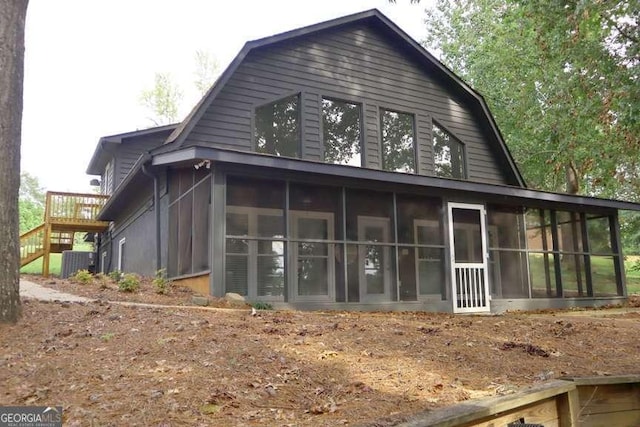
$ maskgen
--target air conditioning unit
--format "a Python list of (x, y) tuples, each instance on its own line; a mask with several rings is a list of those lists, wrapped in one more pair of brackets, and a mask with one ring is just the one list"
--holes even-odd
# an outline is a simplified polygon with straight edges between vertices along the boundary
[(62, 252), (61, 278), (67, 278), (74, 275), (79, 270), (87, 270), (95, 274), (96, 258), (96, 252), (78, 251), (71, 251), (67, 250)]

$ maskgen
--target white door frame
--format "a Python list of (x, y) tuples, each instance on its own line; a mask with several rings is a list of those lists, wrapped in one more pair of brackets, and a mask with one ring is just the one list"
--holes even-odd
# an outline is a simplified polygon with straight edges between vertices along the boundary
[[(449, 243), (451, 266), (452, 300), (454, 313), (467, 313), (490, 312), (490, 286), (488, 272), (488, 261), (486, 225), (486, 210), (484, 205), (448, 202), (448, 211)], [(479, 211), (480, 217), (480, 227), (482, 250), (482, 263), (456, 262), (455, 251), (453, 209), (462, 209)]]
[[(391, 302), (391, 247), (387, 245), (382, 246), (383, 254), (383, 293), (371, 295), (367, 293), (367, 287), (365, 263), (365, 258), (367, 244), (361, 243), (358, 246), (359, 270), (359, 278), (360, 302), (370, 303), (373, 302)], [(365, 227), (370, 226), (381, 226), (383, 230), (383, 237), (384, 243), (390, 243), (390, 218), (386, 217), (362, 216), (358, 216), (357, 220), (358, 226), (358, 242), (364, 242)]]
[(298, 271), (297, 267), (298, 261), (298, 242), (296, 237), (298, 234), (298, 219), (303, 218), (325, 220), (327, 223), (327, 240), (331, 242), (334, 238), (334, 214), (331, 212), (307, 211), (290, 210), (289, 214), (292, 238), (290, 249), (291, 249), (291, 268), (290, 283), (292, 283), (290, 297), (290, 301), (310, 301), (335, 302), (335, 247), (334, 243), (318, 242), (327, 245), (327, 295), (299, 295), (298, 288)]

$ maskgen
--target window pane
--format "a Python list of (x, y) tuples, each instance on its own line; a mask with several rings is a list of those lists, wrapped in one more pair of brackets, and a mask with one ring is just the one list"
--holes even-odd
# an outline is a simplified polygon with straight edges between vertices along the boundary
[(465, 178), (464, 157), (464, 152), (462, 143), (442, 128), (434, 124), (432, 133), (434, 156), (435, 172), (436, 176), (462, 179)]
[(227, 176), (226, 201), (228, 206), (243, 206), (278, 209), (283, 209), (285, 198), (285, 185), (283, 181), (270, 180), (266, 179), (255, 179), (243, 178), (235, 176)]
[(489, 227), (489, 247), (494, 248), (525, 249), (524, 236), (524, 219), (521, 208), (515, 208), (499, 207), (489, 206), (487, 216)]
[(385, 258), (387, 255), (389, 248), (382, 246), (365, 245), (364, 248), (364, 270), (366, 285), (366, 294), (384, 294), (385, 290), (384, 281), (385, 280), (384, 275)]
[(490, 262), (489, 267), (492, 280), (492, 295), (501, 298), (528, 298), (527, 261), (526, 252), (514, 251), (498, 251), (492, 250), (490, 253)]
[(591, 263), (593, 291), (594, 296), (614, 296), (618, 295), (615, 267), (616, 257), (596, 256), (591, 256)]
[(241, 239), (237, 239), (228, 238), (226, 241), (226, 252), (229, 254), (246, 254), (250, 251), (248, 249), (249, 245), (248, 240)]
[(245, 236), (249, 235), (248, 214), (242, 214), (227, 212), (226, 217), (226, 235), (233, 236)]
[(382, 143), (383, 154), (382, 159), (382, 170), (410, 173), (415, 173), (415, 152), (414, 129), (414, 116), (410, 114), (401, 113), (385, 110), (381, 110), (381, 117)]
[(557, 297), (555, 278), (554, 260), (553, 255), (544, 253), (530, 253), (529, 256), (530, 281), (532, 290), (532, 296), (535, 298), (546, 298)]
[(589, 243), (590, 252), (600, 254), (608, 254), (612, 253), (610, 230), (608, 217), (598, 217), (594, 218), (588, 218), (587, 223)]
[(563, 292), (565, 297), (570, 297), (587, 296), (586, 288), (584, 258), (582, 255), (569, 255), (566, 254), (560, 255), (561, 259), (561, 272)]
[(193, 232), (192, 228), (193, 222), (192, 214), (193, 210), (193, 192), (189, 192), (178, 201), (179, 209), (178, 236), (178, 268), (177, 275), (184, 275), (192, 272), (192, 244)]
[(328, 259), (325, 257), (298, 257), (298, 294), (301, 296), (324, 296), (328, 295)]
[(256, 108), (255, 119), (256, 127), (255, 132), (256, 148), (257, 152), (281, 156), (294, 157), (298, 157), (299, 133), (299, 97), (296, 95)]
[(319, 218), (298, 218), (296, 230), (297, 232), (296, 238), (305, 239), (313, 239), (326, 240), (329, 238), (328, 233), (328, 225), (327, 220)]
[(284, 217), (279, 215), (258, 215), (257, 218), (258, 233), (258, 237), (271, 237), (280, 238), (284, 237)]
[(259, 253), (257, 263), (258, 296), (282, 296), (284, 287), (284, 243), (280, 241), (258, 241)]
[(549, 251), (553, 250), (552, 235), (551, 231), (549, 211), (541, 211), (537, 209), (528, 210), (526, 214), (527, 238), (527, 245), (530, 250)]
[(357, 166), (361, 166), (361, 127), (360, 123), (361, 111), (361, 105), (346, 102), (327, 99), (322, 99), (323, 127), (324, 161), (330, 163)]
[(400, 243), (414, 243), (430, 245), (443, 245), (443, 235), (441, 223), (441, 214), (442, 204), (441, 199), (401, 195), (397, 195), (396, 202), (398, 217), (398, 239)]
[(209, 228), (210, 206), (211, 180), (206, 178), (198, 184), (194, 190), (194, 198), (193, 225), (194, 231), (193, 254), (193, 273), (209, 269)]
[(580, 216), (578, 213), (572, 212), (557, 212), (558, 232), (558, 236), (559, 240), (558, 245), (560, 251), (567, 252), (582, 252), (582, 232)]
[(245, 255), (233, 255), (227, 254), (226, 258), (225, 273), (225, 291), (230, 292), (237, 293), (241, 295), (247, 295), (248, 285), (248, 257)]
[(174, 277), (178, 275), (178, 237), (179, 215), (179, 204), (175, 203), (169, 207), (169, 216), (168, 220), (169, 224), (168, 245), (167, 275), (169, 277)]
[(475, 263), (483, 263), (483, 257), (481, 227), (481, 216), (478, 210), (472, 209), (454, 208), (452, 210), (454, 233), (454, 244), (455, 262), (462, 263), (466, 262)]
[(384, 225), (389, 231), (384, 241), (391, 242), (394, 235), (391, 231), (390, 225), (393, 223), (393, 199), (390, 193), (377, 192), (373, 191), (347, 190), (346, 201), (346, 231), (348, 240), (357, 241), (364, 241), (364, 232), (362, 229), (362, 224), (374, 222), (379, 225), (384, 223)]
[(444, 262), (443, 249), (431, 248), (418, 248), (418, 273), (420, 294), (424, 295), (441, 294), (444, 283)]
[[(340, 188), (325, 186), (307, 185), (290, 183), (289, 203), (291, 211), (312, 212), (321, 212), (333, 215), (333, 225), (334, 235), (342, 239), (342, 194)], [(313, 218), (313, 213), (308, 215)], [(296, 231), (294, 226), (292, 231)], [(330, 239), (335, 238), (332, 235)]]

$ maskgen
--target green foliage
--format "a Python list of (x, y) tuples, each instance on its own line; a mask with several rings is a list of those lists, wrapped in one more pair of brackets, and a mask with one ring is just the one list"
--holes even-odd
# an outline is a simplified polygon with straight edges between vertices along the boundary
[(118, 287), (120, 291), (125, 292), (133, 292), (137, 291), (140, 285), (140, 280), (139, 276), (133, 273), (128, 273), (123, 275), (121, 279), (118, 282)]
[(197, 50), (195, 54), (196, 69), (195, 72), (196, 79), (194, 84), (200, 95), (203, 96), (213, 84), (218, 71), (219, 65), (217, 59), (209, 52), (201, 50)]
[(256, 309), (257, 310), (273, 310), (273, 308), (272, 304), (265, 302), (259, 301), (252, 303), (252, 307)]
[(87, 285), (85, 284), (90, 284), (93, 280), (93, 276), (88, 270), (84, 269), (80, 270), (78, 270), (72, 278), (73, 281), (80, 284)]
[[(636, 22), (640, 13), (640, 2), (539, 2), (499, 0), (437, 0), (435, 7), (428, 10), (428, 48), (442, 52), (441, 60), (484, 95), (509, 147), (525, 178), (532, 187), (557, 191), (578, 191), (584, 194), (637, 200), (640, 187), (640, 169), (638, 163), (640, 151), (640, 94), (637, 38), (624, 36), (625, 31), (632, 35), (637, 28), (625, 22)], [(577, 181), (570, 186), (567, 181)]]
[(636, 259), (636, 260), (632, 262), (632, 263), (628, 268), (627, 266), (628, 271), (633, 272), (640, 272), (640, 259)]
[(166, 278), (166, 269), (161, 269), (155, 272), (155, 276), (152, 282), (156, 291), (156, 293), (161, 294), (165, 294), (169, 292), (171, 284), (171, 281)]
[(122, 279), (123, 275), (123, 273), (122, 272), (118, 270), (115, 270), (108, 273), (109, 278), (111, 278), (114, 282), (118, 282)]
[(114, 338), (116, 334), (109, 332), (100, 336), (100, 339), (105, 342), (107, 342)]
[[(184, 99), (183, 91), (178, 83), (176, 83), (170, 73), (155, 73), (153, 87), (142, 91), (139, 99), (140, 105), (146, 108), (150, 114), (150, 119), (156, 126), (164, 124), (174, 123), (178, 120), (180, 107)], [(200, 50), (195, 52), (195, 76), (194, 85), (199, 97), (204, 95), (214, 82), (218, 72), (218, 63), (215, 57), (211, 53)]]
[(20, 176), (19, 205), (19, 228), (21, 234), (34, 228), (44, 222), (45, 198), (45, 191), (36, 177), (24, 171)]
[(183, 95), (181, 90), (168, 73), (155, 73), (155, 83), (153, 88), (144, 90), (140, 97), (140, 101), (141, 105), (149, 110), (152, 114), (151, 120), (157, 125), (173, 123), (177, 121), (179, 104), (182, 101)]
[(94, 280), (97, 282), (100, 289), (104, 289), (108, 288), (109, 283), (112, 281), (109, 276), (104, 274), (105, 273), (99, 273), (94, 276)]

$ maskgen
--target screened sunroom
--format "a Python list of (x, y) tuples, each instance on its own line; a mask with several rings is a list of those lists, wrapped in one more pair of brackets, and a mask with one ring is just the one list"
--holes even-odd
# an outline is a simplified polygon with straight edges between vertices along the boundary
[[(483, 203), (477, 194), (445, 191), (441, 188), (393, 187), (382, 189), (364, 181), (347, 181), (347, 185), (339, 185), (336, 180), (299, 179), (252, 176), (248, 173), (183, 170), (172, 173), (169, 209), (169, 253), (169, 273), (176, 278), (197, 274), (209, 274), (212, 294), (238, 293), (250, 300), (312, 308), (405, 309), (470, 312), (555, 306), (590, 305), (600, 300), (604, 303), (625, 295), (624, 276), (618, 238), (617, 212), (601, 208), (572, 210), (565, 203), (561, 209), (526, 206), (522, 203), (496, 203), (495, 195)], [(212, 179), (216, 182), (219, 191), (212, 191)], [(219, 206), (212, 211), (210, 200)]]

